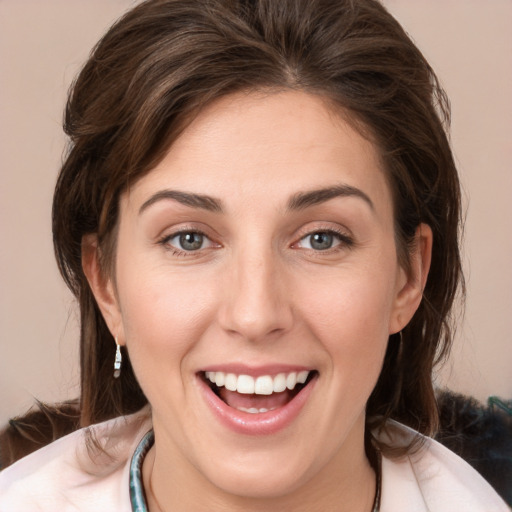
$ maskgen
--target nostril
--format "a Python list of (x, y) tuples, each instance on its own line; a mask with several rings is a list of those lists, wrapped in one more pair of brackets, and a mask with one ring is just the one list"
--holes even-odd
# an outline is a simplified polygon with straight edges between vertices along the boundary
[(292, 322), (292, 317), (288, 291), (282, 293), (284, 289), (282, 279), (275, 269), (275, 255), (259, 256), (255, 262), (255, 251), (244, 251), (244, 255), (240, 256), (240, 261), (233, 262), (235, 269), (230, 281), (225, 283), (225, 300), (223, 305), (219, 310), (219, 317), (222, 328), (232, 335), (237, 334), (250, 341), (260, 341), (271, 337), (273, 338), (290, 329)]

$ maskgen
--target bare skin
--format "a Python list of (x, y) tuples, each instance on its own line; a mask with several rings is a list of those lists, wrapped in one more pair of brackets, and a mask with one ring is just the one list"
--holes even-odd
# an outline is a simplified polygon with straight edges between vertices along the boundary
[[(418, 307), (428, 271), (432, 238), (429, 227), (421, 225), (417, 232), (417, 249), (411, 256), (411, 274), (407, 274), (397, 262), (391, 195), (376, 149), (318, 97), (298, 92), (284, 92), (276, 94), (238, 94), (222, 99), (201, 112), (172, 147), (162, 162), (121, 197), (115, 280), (100, 277), (95, 251), (86, 251), (84, 268), (111, 331), (127, 347), (139, 382), (151, 404), (156, 443), (144, 462), (143, 479), (151, 511), (299, 511), (306, 510), (370, 512), (375, 494), (375, 476), (364, 452), (365, 404), (377, 380), (390, 334), (403, 329)], [(308, 370), (312, 376), (298, 396), (307, 396), (292, 416), (270, 432), (236, 424), (250, 417), (235, 409), (225, 422), (205, 398), (211, 392), (204, 374), (211, 369), (244, 368), (258, 376), (283, 366)], [(259, 416), (271, 418), (274, 411)]]

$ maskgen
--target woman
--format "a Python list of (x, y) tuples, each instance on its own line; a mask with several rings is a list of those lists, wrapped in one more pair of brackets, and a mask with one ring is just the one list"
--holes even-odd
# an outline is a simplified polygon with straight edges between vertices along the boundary
[(0, 510), (54, 509), (103, 510), (382, 510), (506, 510), (506, 506), (466, 464), (425, 436), (436, 431), (437, 412), (431, 377), (434, 363), (448, 353), (450, 341), (449, 315), (461, 276), (457, 237), (460, 213), (459, 181), (442, 123), (448, 120), (447, 100), (428, 64), (397, 23), (378, 2), (338, 0), (235, 1), (155, 0), (140, 4), (119, 21), (100, 42), (75, 83), (67, 107), (65, 128), (72, 142), (59, 177), (54, 198), (53, 223), (55, 250), (62, 274), (79, 301), (81, 314), (81, 376), (80, 425), (88, 429), (74, 432), (7, 469), (0, 475)]

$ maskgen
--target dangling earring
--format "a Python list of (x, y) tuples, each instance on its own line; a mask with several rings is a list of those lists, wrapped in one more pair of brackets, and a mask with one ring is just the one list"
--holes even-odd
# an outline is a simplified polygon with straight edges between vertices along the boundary
[(116, 379), (120, 377), (121, 372), (122, 356), (119, 343), (118, 344), (117, 337), (115, 339), (116, 346), (116, 350), (114, 366), (114, 371), (113, 375)]

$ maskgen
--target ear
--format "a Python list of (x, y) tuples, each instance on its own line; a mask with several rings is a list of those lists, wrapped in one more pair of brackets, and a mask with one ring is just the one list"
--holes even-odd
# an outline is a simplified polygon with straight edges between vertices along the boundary
[(410, 271), (408, 274), (404, 268), (399, 268), (399, 275), (397, 279), (397, 292), (395, 298), (393, 311), (390, 320), (389, 333), (392, 334), (400, 331), (407, 325), (420, 305), (426, 283), (431, 261), (433, 238), (432, 229), (426, 224), (420, 224), (416, 231), (415, 237), (414, 250), (410, 257)]
[(100, 263), (100, 252), (96, 234), (83, 235), (81, 245), (82, 263), (82, 267), (90, 287), (104, 319), (113, 337), (117, 340), (120, 345), (124, 343), (124, 333), (121, 312), (112, 277), (107, 275), (102, 271)]

